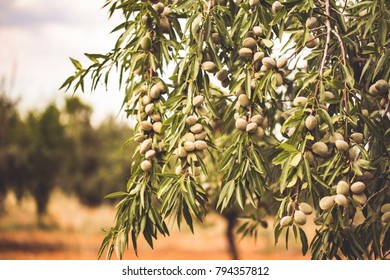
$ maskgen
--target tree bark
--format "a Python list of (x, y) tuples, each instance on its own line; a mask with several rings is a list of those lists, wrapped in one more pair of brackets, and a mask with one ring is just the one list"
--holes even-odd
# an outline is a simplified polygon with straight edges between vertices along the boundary
[(234, 212), (230, 212), (223, 216), (226, 218), (227, 222), (226, 236), (228, 241), (229, 251), (232, 260), (238, 260), (239, 258), (238, 252), (235, 240), (234, 228), (235, 228), (237, 216), (236, 215)]

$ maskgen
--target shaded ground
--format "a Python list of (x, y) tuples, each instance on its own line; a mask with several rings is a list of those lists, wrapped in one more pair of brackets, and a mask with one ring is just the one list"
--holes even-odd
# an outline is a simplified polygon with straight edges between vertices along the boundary
[[(45, 222), (48, 226), (44, 229), (36, 228), (35, 208), (32, 200), (25, 200), (19, 206), (11, 195), (7, 199), (7, 214), (0, 218), (0, 259), (96, 259), (98, 250), (104, 234), (99, 228), (104, 227), (110, 227), (115, 213), (113, 207), (107, 206), (91, 209), (80, 205), (76, 199), (71, 199), (59, 193), (55, 193), (51, 200), (49, 208), (49, 215)], [(146, 243), (140, 240), (139, 251), (139, 259), (230, 259), (227, 240), (224, 235), (226, 226), (225, 220), (216, 214), (209, 214), (204, 225), (195, 225), (195, 236), (188, 230), (184, 229), (180, 232), (173, 227), (171, 236), (165, 238), (161, 237), (155, 244), (154, 250), (150, 249)], [(283, 242), (274, 248), (271, 228), (263, 232), (256, 241), (248, 238), (238, 242), (239, 255), (241, 259), (308, 259), (301, 256), (300, 247), (294, 246), (294, 241), (291, 242), (289, 252), (285, 250)], [(130, 248), (125, 255), (125, 259), (137, 259), (135, 255)]]

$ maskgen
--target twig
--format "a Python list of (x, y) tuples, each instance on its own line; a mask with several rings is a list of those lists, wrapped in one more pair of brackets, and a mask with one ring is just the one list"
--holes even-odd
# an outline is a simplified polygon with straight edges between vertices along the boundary
[[(342, 54), (342, 58), (344, 66), (347, 67), (347, 64), (346, 53), (344, 45), (340, 36), (335, 30), (332, 30), (332, 32), (337, 38), (338, 39)], [(346, 114), (348, 114), (349, 109), (348, 108), (348, 103), (347, 88), (347, 84), (346, 79), (344, 76), (344, 80), (343, 97)], [(347, 116), (345, 119), (345, 133), (347, 137), (348, 129), (348, 125)]]
[(377, 192), (373, 194), (368, 198), (366, 203), (365, 204), (362, 208), (363, 209), (366, 207), (371, 199), (384, 191), (390, 187), (390, 185), (386, 186), (388, 187), (385, 187)]
[(326, 34), (327, 34), (325, 47), (324, 52), (324, 53), (321, 64), (319, 74), (320, 80), (322, 79), (325, 65), (328, 52), (329, 48), (331, 32), (332, 30), (330, 21), (329, 16), (330, 18), (330, 7), (329, 0), (326, 0), (325, 4), (326, 22)]
[(344, 15), (344, 13), (348, 5), (347, 1), (346, 2), (345, 0), (344, 5), (342, 12), (342, 15)]
[(331, 34), (332, 30), (330, 20), (330, 5), (329, 0), (325, 0), (325, 7), (326, 21), (325, 26), (326, 24), (326, 41), (324, 50), (324, 54), (321, 63), (319, 73), (319, 78), (315, 88), (314, 95), (315, 99), (318, 94), (319, 86), (322, 80), (325, 66), (326, 60), (328, 53), (330, 41)]
[(299, 196), (300, 191), (301, 187), (301, 182), (299, 182), (297, 189), (296, 195), (293, 206), (293, 211), (292, 215), (294, 214), (297, 209)]
[(207, 4), (207, 8), (206, 13), (209, 14), (211, 9), (213, 0), (209, 0)]
[(368, 61), (368, 59), (366, 58), (358, 57), (358, 56), (352, 60), (354, 61), (352, 62), (363, 63), (364, 63)]
[(387, 104), (385, 109), (382, 114), (382, 118), (384, 118), (386, 114), (390, 111), (390, 100)]
[[(290, 59), (302, 50), (305, 46), (306, 45), (303, 45), (299, 47), (287, 58), (289, 60)], [(323, 33), (322, 33), (305, 42), (305, 44), (309, 43), (309, 42), (313, 41), (318, 38), (328, 33), (325, 32)]]

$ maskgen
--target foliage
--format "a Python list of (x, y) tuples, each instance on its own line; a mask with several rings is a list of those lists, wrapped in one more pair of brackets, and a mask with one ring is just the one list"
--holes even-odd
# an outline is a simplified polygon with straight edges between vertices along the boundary
[(28, 178), (24, 183), (29, 185), (33, 196), (37, 204), (37, 211), (40, 216), (46, 213), (46, 208), (50, 195), (51, 191), (54, 187), (66, 155), (62, 147), (66, 145), (67, 140), (63, 126), (60, 122), (60, 114), (57, 108), (53, 105), (49, 105), (40, 115), (30, 114), (27, 118), (27, 130), (26, 134), (29, 144), (25, 151), (28, 165), (26, 166)]
[(109, 118), (95, 128), (91, 126), (90, 119), (92, 111), (90, 107), (83, 103), (78, 99), (72, 98), (67, 100), (65, 112), (66, 120), (65, 129), (71, 140), (71, 150), (66, 159), (66, 172), (67, 176), (62, 181), (62, 187), (66, 192), (75, 194), (80, 200), (83, 203), (90, 206), (97, 206), (103, 203), (104, 196), (114, 191), (120, 186), (125, 184), (128, 174), (129, 166), (127, 154), (132, 147), (131, 145), (122, 148), (123, 141), (128, 138), (131, 133), (128, 126), (121, 124), (117, 124), (113, 118)]
[(17, 167), (21, 163), (17, 159), (24, 156), (18, 153), (18, 151), (15, 147), (13, 140), (20, 130), (20, 118), (16, 108), (16, 103), (10, 100), (6, 94), (1, 83), (0, 94), (0, 214), (3, 210), (3, 202), (4, 198), (11, 185), (19, 184), (20, 176), (14, 172)]
[(58, 187), (68, 194), (76, 195), (81, 202), (89, 206), (97, 206), (103, 203), (103, 197), (112, 192), (126, 182), (129, 166), (127, 154), (133, 145), (122, 148), (122, 143), (132, 132), (126, 124), (118, 124), (112, 117), (107, 119), (96, 128), (91, 126), (90, 120), (92, 109), (77, 98), (67, 98), (63, 110), (50, 103), (42, 112), (34, 111), (28, 112), (26, 117), (21, 117), (17, 103), (12, 101), (3, 91), (0, 95), (0, 120), (1, 124), (0, 137), (0, 207), (8, 191), (13, 191), (19, 200), (26, 195), (32, 195), (37, 205), (37, 211), (40, 219), (46, 214), (48, 201), (53, 188)]
[(64, 133), (64, 129), (60, 122), (60, 114), (57, 108), (52, 104), (47, 107), (44, 112), (38, 114), (30, 112), (24, 121), (20, 116), (16, 104), (9, 99), (4, 92), (0, 97), (2, 101), (0, 105), (2, 110), (2, 125), (0, 166), (0, 170), (2, 185), (2, 197), (4, 197), (9, 190), (13, 190), (19, 199), (28, 191), (34, 198), (37, 204), (37, 211), (40, 218), (46, 211), (46, 206), (51, 192), (59, 175), (66, 153), (62, 147), (66, 145), (67, 139)]
[[(313, 1), (289, 0), (284, 2), (252, 0), (163, 0), (108, 0), (105, 5), (111, 13), (121, 13), (124, 21), (112, 31), (119, 33), (117, 42), (112, 51), (106, 54), (86, 54), (92, 63), (84, 68), (79, 61), (72, 59), (76, 72), (64, 82), (63, 87), (84, 90), (84, 81), (90, 74), (93, 91), (101, 80), (107, 84), (112, 68), (118, 70), (120, 83), (125, 89), (124, 110), (137, 119), (137, 134), (131, 139), (139, 142), (126, 190), (113, 193), (108, 197), (120, 197), (115, 226), (109, 230), (99, 253), (99, 258), (106, 248), (108, 259), (115, 250), (120, 259), (129, 242), (137, 253), (137, 240), (141, 234), (153, 248), (153, 239), (169, 233), (166, 222), (173, 221), (180, 227), (183, 221), (193, 230), (193, 219), (201, 220), (212, 205), (222, 212), (238, 206), (245, 219), (238, 232), (255, 237), (267, 214), (274, 216), (275, 243), (285, 233), (287, 246), (290, 231), (301, 241), (303, 254), (310, 250), (313, 259), (350, 258), (386, 258), (389, 254), (389, 215), (387, 209), (389, 201), (389, 109), (390, 43), (388, 35), (390, 24), (389, 3), (383, 0), (361, 1)], [(309, 244), (303, 225), (312, 211), (317, 225), (316, 234)], [(205, 191), (205, 186), (211, 186), (212, 192)]]

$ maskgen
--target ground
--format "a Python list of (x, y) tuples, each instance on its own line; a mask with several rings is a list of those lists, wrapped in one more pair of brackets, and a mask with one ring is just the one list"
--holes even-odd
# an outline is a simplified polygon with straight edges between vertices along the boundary
[[(13, 195), (9, 194), (6, 199), (6, 214), (0, 216), (0, 259), (17, 259), (92, 260), (96, 259), (98, 250), (105, 235), (100, 228), (107, 228), (112, 225), (115, 214), (114, 206), (106, 205), (96, 208), (89, 208), (81, 205), (76, 198), (66, 196), (59, 192), (55, 192), (51, 197), (48, 214), (44, 221), (47, 226), (43, 228), (36, 227), (35, 205), (31, 199), (24, 199), (21, 203), (17, 203)], [(207, 259), (211, 260), (230, 259), (227, 240), (224, 235), (226, 225), (224, 219), (216, 213), (211, 213), (207, 217), (204, 225), (195, 225), (195, 235), (185, 228), (179, 231), (173, 226), (169, 237), (160, 237), (155, 243), (154, 249), (149, 248), (145, 241), (140, 240), (138, 260), (161, 259), (167, 260), (176, 259)], [(237, 241), (240, 259), (308, 259), (309, 256), (302, 257), (299, 245), (292, 239), (288, 252), (285, 248), (284, 241), (274, 247), (272, 224), (267, 230), (263, 230), (257, 240), (249, 238)], [(123, 258), (127, 259), (138, 259), (130, 247)]]

